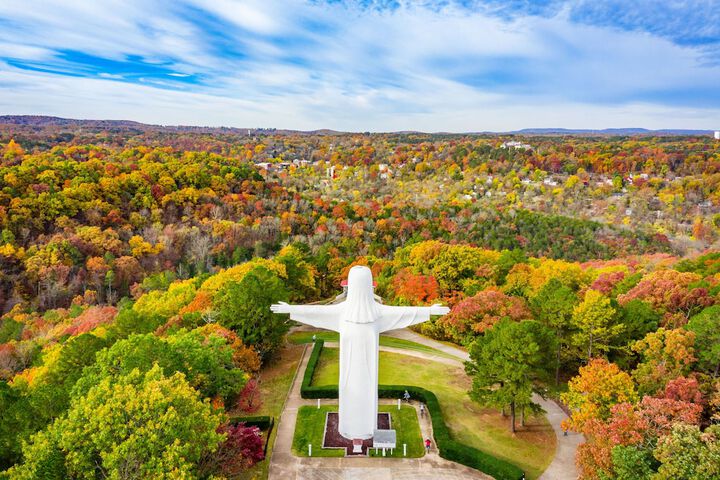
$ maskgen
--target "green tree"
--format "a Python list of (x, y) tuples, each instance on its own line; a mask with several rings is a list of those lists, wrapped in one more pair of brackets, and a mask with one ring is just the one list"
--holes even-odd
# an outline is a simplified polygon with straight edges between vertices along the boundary
[(0, 471), (16, 463), (21, 457), (21, 451), (22, 441), (27, 439), (39, 426), (35, 426), (36, 418), (33, 412), (34, 410), (28, 401), (24, 388), (12, 385), (0, 380)]
[(705, 371), (712, 372), (714, 377), (717, 377), (720, 372), (720, 305), (714, 305), (703, 310), (703, 311), (691, 318), (686, 328), (695, 333), (695, 351), (698, 358), (698, 366)]
[(679, 423), (674, 425), (670, 434), (660, 438), (654, 452), (655, 457), (662, 463), (654, 480), (704, 480), (720, 478), (720, 425), (712, 425), (702, 433), (698, 426)]
[(623, 325), (612, 325), (616, 311), (611, 305), (610, 299), (596, 290), (588, 289), (582, 302), (574, 308), (572, 319), (573, 326), (579, 331), (572, 336), (573, 344), (587, 351), (588, 362), (593, 358), (593, 352), (608, 352), (612, 339), (623, 330)]
[(34, 416), (33, 423), (41, 427), (46, 425), (67, 410), (71, 397), (71, 392), (75, 384), (82, 374), (84, 368), (95, 363), (96, 353), (107, 345), (107, 340), (91, 334), (87, 333), (75, 337), (71, 337), (60, 349), (57, 355), (53, 355), (51, 360), (45, 362), (46, 371), (34, 384), (27, 389), (27, 397)]
[(536, 296), (532, 297), (530, 305), (536, 319), (554, 332), (557, 339), (557, 346), (555, 362), (555, 383), (559, 385), (559, 379), (562, 350), (567, 347), (568, 339), (572, 326), (573, 309), (577, 303), (577, 296), (573, 290), (561, 283), (559, 279), (553, 278), (543, 286)]
[(472, 399), (483, 405), (498, 407), (510, 406), (510, 425), (512, 432), (516, 430), (515, 419), (517, 407), (528, 407), (537, 411), (541, 409), (531, 401), (533, 392), (543, 394), (545, 390), (543, 384), (552, 376), (555, 347), (555, 339), (551, 331), (536, 321), (515, 322), (507, 320), (502, 320), (472, 343), (469, 350), (471, 361), (466, 363), (466, 371), (473, 378), (472, 388), (469, 393)]
[(274, 259), (285, 266), (287, 274), (287, 287), (289, 291), (290, 300), (295, 301), (301, 300), (315, 295), (316, 291), (314, 275), (315, 272), (312, 266), (307, 260), (307, 255), (302, 252), (298, 247), (292, 245), (283, 248)]
[(652, 456), (652, 451), (639, 445), (617, 445), (612, 450), (612, 464), (614, 472), (613, 480), (651, 480), (657, 470), (658, 464), (657, 460)]
[(611, 361), (617, 363), (624, 368), (628, 368), (634, 359), (632, 355), (632, 344), (643, 338), (649, 333), (657, 330), (662, 316), (647, 303), (637, 299), (635, 299), (623, 305), (619, 305), (615, 302), (610, 303), (617, 308), (618, 316), (618, 323), (623, 325), (623, 331), (615, 337), (609, 357)]
[(136, 369), (144, 373), (157, 366), (167, 375), (179, 372), (184, 374), (188, 383), (205, 397), (221, 396), (225, 400), (240, 392), (247, 379), (247, 374), (235, 366), (233, 359), (233, 351), (225, 338), (215, 335), (206, 336), (196, 330), (188, 331), (182, 330), (167, 337), (159, 337), (153, 334), (133, 335), (124, 340), (118, 341), (111, 347), (98, 354), (96, 363), (84, 372), (73, 393), (75, 397), (84, 395), (92, 386), (109, 377), (117, 378), (128, 374)]
[(648, 304), (640, 300), (634, 299), (619, 307), (619, 321), (624, 327), (622, 333), (618, 338), (626, 345), (632, 342), (643, 338), (649, 333), (657, 329), (662, 316)]
[(289, 324), (285, 316), (272, 313), (269, 306), (280, 301), (287, 301), (289, 295), (286, 288), (281, 279), (265, 267), (256, 267), (245, 275), (240, 282), (231, 282), (225, 285), (222, 291), (218, 293), (217, 307), (219, 323), (225, 327), (234, 330), (246, 345), (253, 345), (263, 359), (269, 356), (281, 345), (284, 334), (289, 330)]
[(86, 396), (75, 399), (66, 415), (55, 421), (48, 429), (37, 434), (23, 448), (24, 463), (7, 471), (10, 480), (52, 479), (93, 480), (98, 478), (119, 479), (138, 478), (160, 480), (197, 478), (197, 465), (203, 456), (215, 451), (224, 437), (216, 432), (223, 418), (207, 401), (202, 403), (198, 394), (185, 380), (184, 376), (178, 373), (168, 378), (163, 376), (159, 366), (145, 373), (135, 370), (128, 375), (117, 379), (106, 378), (89, 390)]
[(113, 324), (109, 329), (109, 335), (116, 339), (125, 338), (134, 333), (147, 333), (155, 331), (158, 327), (164, 323), (167, 319), (157, 314), (142, 314), (133, 309), (133, 303), (127, 300), (120, 302), (118, 315), (117, 315)]
[(507, 275), (516, 264), (523, 263), (528, 263), (529, 260), (524, 251), (520, 249), (515, 249), (511, 250), (503, 250), (499, 258), (496, 263), (496, 276), (498, 285), (505, 283)]

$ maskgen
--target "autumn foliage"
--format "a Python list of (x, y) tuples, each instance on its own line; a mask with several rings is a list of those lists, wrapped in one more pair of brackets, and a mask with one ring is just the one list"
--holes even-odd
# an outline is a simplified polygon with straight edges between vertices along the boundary
[(409, 267), (399, 271), (393, 278), (393, 290), (395, 295), (399, 300), (413, 304), (425, 304), (430, 303), (438, 299), (440, 295), (440, 288), (436, 279), (431, 275), (413, 274)]
[(530, 312), (522, 299), (509, 296), (497, 289), (488, 289), (480, 292), (474, 296), (461, 301), (454, 307), (449, 314), (441, 318), (438, 323), (444, 330), (447, 336), (460, 343), (490, 328), (502, 319), (519, 320), (531, 318)]

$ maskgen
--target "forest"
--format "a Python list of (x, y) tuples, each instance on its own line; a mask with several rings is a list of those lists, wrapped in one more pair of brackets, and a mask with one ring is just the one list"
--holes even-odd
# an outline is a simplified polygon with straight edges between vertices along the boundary
[(576, 459), (583, 479), (720, 479), (720, 187), (720, 143), (704, 137), (648, 136), (623, 137), (301, 133), (256, 130), (176, 129), (128, 124), (8, 122), (0, 125), (0, 469), (6, 479), (167, 478), (250, 478), (267, 455), (263, 428), (238, 419), (253, 415), (262, 399), (257, 382), (278, 360), (291, 324), (268, 308), (277, 301), (312, 302), (335, 296), (351, 265), (368, 265), (377, 279), (377, 293), (390, 305), (445, 303), (452, 312), (420, 326), (419, 333), (466, 348), (471, 358), (465, 369), (473, 384), (467, 395), (481, 405), (511, 412), (538, 411), (533, 392), (559, 401), (572, 415), (563, 427), (586, 435)]

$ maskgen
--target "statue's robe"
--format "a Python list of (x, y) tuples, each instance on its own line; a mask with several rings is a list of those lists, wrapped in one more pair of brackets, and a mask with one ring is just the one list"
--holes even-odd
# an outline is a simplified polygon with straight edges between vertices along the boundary
[(316, 327), (339, 332), (340, 342), (339, 399), (339, 431), (342, 436), (349, 439), (367, 439), (372, 437), (377, 425), (378, 399), (378, 365), (379, 337), (380, 333), (395, 329), (403, 328), (426, 321), (430, 318), (430, 307), (404, 307), (383, 305), (376, 302), (374, 308), (378, 314), (375, 320), (361, 323), (342, 320), (344, 303), (324, 306), (306, 305), (290, 305), (290, 319)]

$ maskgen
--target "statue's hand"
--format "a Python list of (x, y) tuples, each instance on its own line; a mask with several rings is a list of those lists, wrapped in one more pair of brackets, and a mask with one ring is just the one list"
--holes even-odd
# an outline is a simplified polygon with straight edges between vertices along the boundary
[(445, 315), (449, 313), (450, 311), (449, 307), (443, 306), (440, 304), (435, 304), (430, 307), (430, 314), (433, 315)]
[(290, 313), (290, 305), (289, 305), (285, 302), (280, 301), (278, 304), (274, 304), (270, 306), (271, 311), (274, 313), (283, 314)]

